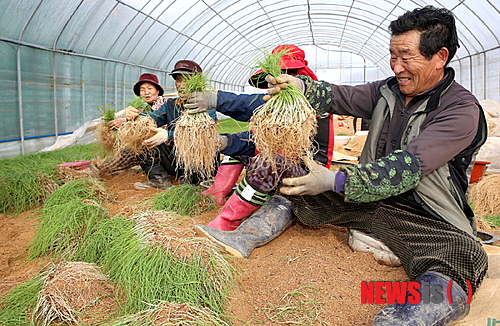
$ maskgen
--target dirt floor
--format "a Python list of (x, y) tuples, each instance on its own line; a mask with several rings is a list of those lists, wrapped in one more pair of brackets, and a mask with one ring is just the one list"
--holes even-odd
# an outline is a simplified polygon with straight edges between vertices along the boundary
[[(381, 309), (382, 305), (360, 303), (360, 281), (404, 281), (408, 278), (401, 267), (390, 267), (378, 264), (370, 253), (353, 252), (347, 244), (347, 229), (333, 226), (307, 227), (300, 224), (294, 224), (266, 246), (255, 249), (248, 259), (229, 258), (239, 273), (237, 285), (230, 293), (227, 304), (229, 316), (236, 325), (370, 325), (375, 314)], [(42, 259), (25, 262), (27, 246), (36, 232), (38, 211), (32, 209), (17, 216), (0, 215), (0, 296), (13, 287), (27, 281), (49, 261)], [(131, 169), (121, 174), (102, 179), (109, 192), (115, 199), (106, 203), (106, 207), (114, 214), (132, 215), (136, 212), (139, 204), (155, 195), (159, 191), (151, 188), (141, 191), (134, 190), (134, 182), (147, 180), (142, 172)], [(188, 219), (182, 224), (185, 228), (184, 237), (196, 236), (192, 228), (196, 224), (206, 224), (217, 215), (218, 209)], [(480, 226), (498, 234), (498, 229), (490, 229), (484, 222)]]

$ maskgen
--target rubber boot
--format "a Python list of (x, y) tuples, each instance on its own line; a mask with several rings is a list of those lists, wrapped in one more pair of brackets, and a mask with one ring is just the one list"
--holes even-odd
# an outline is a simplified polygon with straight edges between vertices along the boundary
[(160, 163), (160, 155), (158, 150), (153, 149), (145, 153), (139, 155), (139, 163), (141, 167), (148, 177), (148, 181), (137, 182), (133, 185), (136, 190), (144, 190), (151, 187), (163, 190), (168, 188), (172, 186), (169, 175), (165, 169)]
[[(407, 302), (403, 304), (390, 304), (383, 309), (375, 316), (373, 326), (391, 326), (396, 325), (400, 326), (421, 325), (427, 325), (440, 326), (451, 325), (463, 318), (469, 313), (470, 306), (467, 302), (467, 294), (458, 284), (449, 277), (441, 273), (433, 271), (427, 271), (421, 275), (415, 280), (423, 284), (418, 291), (421, 295), (421, 302), (413, 304)], [(434, 288), (438, 284), (442, 289), (441, 294), (440, 303), (433, 303), (430, 297), (431, 302), (424, 302), (426, 296), (422, 296), (422, 287), (427, 287), (427, 291)], [(451, 281), (451, 294), (452, 304), (449, 303), (448, 288)], [(407, 298), (411, 295), (407, 293)]]
[(245, 218), (249, 216), (258, 209), (260, 206), (253, 205), (247, 202), (240, 198), (235, 191), (229, 198), (221, 210), (216, 218), (206, 225), (212, 228), (224, 231), (231, 231), (237, 228), (241, 223), (243, 218)]
[(240, 163), (235, 164), (224, 164), (219, 166), (217, 173), (214, 179), (214, 183), (206, 190), (202, 192), (204, 194), (213, 196), (217, 205), (222, 206), (225, 204), (225, 198), (230, 192), (236, 183), (243, 169), (244, 165)]
[(357, 230), (353, 229), (349, 229), (348, 238), (348, 243), (351, 248), (355, 251), (368, 252), (372, 253), (375, 259), (378, 263), (390, 266), (397, 267), (402, 265), (400, 260), (382, 241), (377, 238), (372, 234), (368, 234), (364, 232)]
[(291, 202), (284, 197), (276, 195), (274, 196), (252, 215), (247, 219), (234, 231), (222, 231), (202, 225), (196, 225), (194, 229), (198, 235), (207, 237), (217, 244), (220, 248), (237, 257), (244, 258), (248, 258), (253, 250), (268, 243), (280, 234), (292, 223), (295, 218), (292, 213), (291, 208)]

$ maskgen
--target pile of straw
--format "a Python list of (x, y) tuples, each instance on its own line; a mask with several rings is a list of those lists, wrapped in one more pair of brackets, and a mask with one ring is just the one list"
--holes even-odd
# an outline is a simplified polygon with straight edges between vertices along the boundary
[(346, 147), (350, 148), (353, 151), (357, 152), (361, 152), (365, 144), (367, 137), (367, 135), (355, 135), (351, 137), (346, 145)]
[(61, 321), (67, 323), (83, 324), (88, 324), (102, 321), (115, 311), (117, 302), (114, 294), (115, 290), (113, 285), (107, 278), (94, 264), (82, 262), (61, 262), (50, 269), (45, 280), (43, 288), (39, 295), (37, 305), (35, 312), (35, 320), (37, 320), (37, 325), (49, 325), (54, 321)]
[(474, 211), (477, 215), (486, 216), (500, 216), (500, 174), (492, 174), (485, 176), (476, 184), (471, 187), (469, 198), (472, 202), (474, 206)]
[[(143, 141), (150, 138), (155, 135), (155, 132), (150, 129), (157, 127), (156, 123), (149, 115), (140, 115), (135, 119), (124, 123), (118, 130), (119, 145), (114, 147), (120, 150), (125, 147), (126, 147), (133, 151), (137, 155), (145, 152), (146, 149), (143, 144)], [(128, 103), (133, 107), (144, 113), (151, 111), (151, 106), (140, 96), (135, 96), (133, 100)]]
[(144, 153), (145, 149), (143, 141), (152, 137), (155, 135), (155, 132), (150, 129), (157, 127), (156, 122), (149, 116), (140, 116), (132, 121), (128, 121), (121, 125), (118, 131), (118, 137), (120, 141), (120, 146), (121, 148), (125, 147), (130, 149), (136, 154)]
[(153, 312), (151, 318), (155, 325), (189, 325), (224, 326), (229, 325), (218, 317), (216, 313), (207, 308), (198, 308), (185, 303), (180, 304), (167, 302), (163, 302)]

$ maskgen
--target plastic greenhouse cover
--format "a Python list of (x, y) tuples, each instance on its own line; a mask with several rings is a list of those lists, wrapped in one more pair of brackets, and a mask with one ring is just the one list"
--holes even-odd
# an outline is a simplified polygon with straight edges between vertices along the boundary
[(500, 2), (489, 0), (345, 0), (329, 1), (307, 0), (264, 0), (260, 1), (208, 0), (89, 0), (60, 2), (55, 0), (1, 0), (0, 5), (0, 95), (2, 119), (0, 123), (0, 147), (7, 148), (6, 144), (21, 139), (22, 146), (37, 148), (27, 143), (46, 143), (48, 137), (72, 132), (98, 116), (100, 107), (113, 106), (118, 110), (123, 108), (132, 95), (131, 89), (140, 74), (146, 72), (156, 73), (167, 92), (174, 91), (174, 83), (168, 74), (177, 60), (188, 59), (196, 61), (206, 70), (217, 88), (232, 91), (253, 91), (246, 82), (254, 70), (255, 61), (278, 44), (293, 43), (303, 48), (310, 66), (321, 78), (331, 82), (353, 84), (363, 83), (393, 75), (388, 64), (389, 23), (407, 10), (426, 5), (448, 8), (455, 13), (461, 46), (452, 64), (457, 72), (457, 80), (481, 99), (500, 100)]

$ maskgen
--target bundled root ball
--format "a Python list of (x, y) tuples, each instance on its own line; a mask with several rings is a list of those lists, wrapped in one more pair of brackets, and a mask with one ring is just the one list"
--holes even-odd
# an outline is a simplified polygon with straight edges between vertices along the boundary
[[(184, 170), (187, 177), (196, 174), (203, 179), (207, 179), (212, 176), (216, 168), (216, 155), (218, 154), (219, 144), (218, 132), (216, 123), (206, 111), (192, 114), (188, 113), (189, 109), (185, 109), (182, 113), (175, 125), (174, 137), (175, 149), (178, 167)], [(184, 75), (183, 92), (189, 94), (195, 92), (203, 92), (209, 88), (208, 80), (205, 73), (195, 73), (194, 75)]]
[(107, 123), (106, 121), (101, 121), (98, 125), (96, 130), (97, 132), (97, 138), (100, 142), (103, 148), (106, 150), (110, 151), (117, 150), (118, 145), (117, 138), (117, 131), (110, 128)]
[(216, 313), (207, 308), (199, 308), (185, 303), (177, 304), (179, 303), (162, 302), (152, 313), (151, 319), (155, 325), (200, 325), (215, 326), (230, 325), (218, 317)]
[(179, 166), (184, 169), (187, 176), (194, 174), (198, 174), (203, 179), (207, 179), (212, 175), (215, 170), (215, 158), (218, 152), (218, 135), (217, 126), (214, 120), (205, 112), (193, 114), (188, 114), (184, 112), (176, 124), (175, 131), (175, 148)]
[(157, 127), (156, 122), (149, 116), (139, 116), (138, 118), (132, 121), (128, 121), (121, 125), (118, 131), (118, 135), (120, 142), (120, 146), (129, 148), (136, 154), (142, 153), (145, 149), (143, 145), (143, 141), (155, 135), (155, 132), (150, 129)]
[(112, 108), (109, 108), (102, 110), (101, 121), (98, 125), (96, 130), (97, 132), (97, 137), (100, 141), (104, 149), (109, 151), (117, 149), (118, 142), (117, 141), (117, 132), (109, 127), (108, 122), (109, 122), (115, 119), (115, 110)]
[(292, 162), (305, 155), (312, 155), (312, 146), (317, 127), (317, 122), (314, 110), (301, 92), (296, 87), (289, 85), (286, 89), (282, 91), (256, 110), (251, 119), (249, 128), (252, 130), (252, 139), (260, 153), (261, 158), (265, 161), (271, 162), (272, 166), (276, 166), (275, 158), (280, 154), (283, 155), (288, 162)]
[[(311, 106), (302, 92), (293, 85), (289, 85), (277, 94), (255, 111), (250, 121), (249, 128), (253, 132), (252, 139), (255, 143), (257, 149), (260, 153), (261, 159), (270, 163), (274, 171), (276, 168), (276, 157), (281, 154), (285, 159), (285, 165), (289, 165), (294, 163), (304, 156), (312, 156), (313, 143), (317, 128), (316, 112)], [(287, 55), (289, 51), (286, 49), (277, 53), (268, 54), (263, 60), (258, 63), (258, 67), (266, 73), (276, 77), (281, 74), (280, 61), (283, 55)]]
[(117, 302), (114, 294), (115, 290), (114, 286), (100, 270), (96, 265), (90, 263), (80, 262), (61, 262), (51, 268), (46, 277), (43, 288), (39, 295), (36, 310), (36, 319), (39, 325), (48, 325), (57, 320), (67, 323), (74, 323), (78, 325), (94, 323), (104, 320), (110, 313), (116, 309)]

